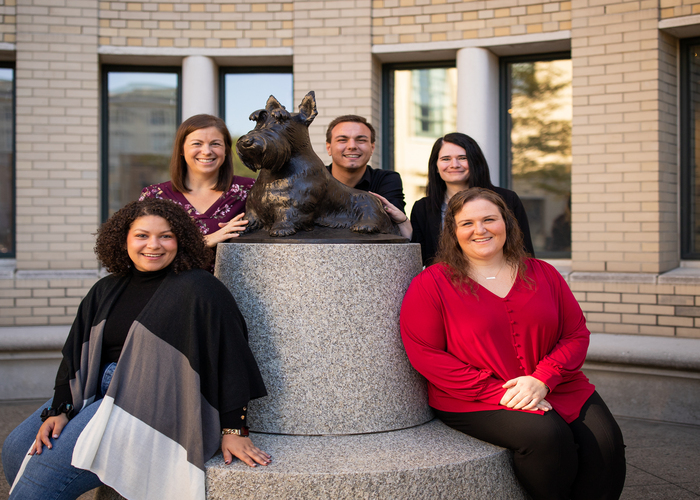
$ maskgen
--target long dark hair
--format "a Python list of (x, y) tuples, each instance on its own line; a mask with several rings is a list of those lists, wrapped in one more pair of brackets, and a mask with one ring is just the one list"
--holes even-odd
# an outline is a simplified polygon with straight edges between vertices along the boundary
[(523, 242), (523, 234), (515, 217), (505, 203), (501, 196), (491, 190), (482, 188), (470, 188), (459, 192), (452, 197), (446, 210), (443, 229), (440, 237), (439, 246), (435, 262), (441, 262), (447, 265), (447, 271), (453, 284), (458, 288), (467, 288), (473, 293), (473, 282), (468, 278), (471, 267), (469, 259), (465, 256), (456, 235), (456, 216), (462, 209), (466, 203), (479, 199), (487, 200), (497, 206), (505, 223), (506, 233), (506, 238), (503, 248), (503, 254), (507, 263), (515, 266), (521, 279), (527, 282), (525, 260), (527, 256)]
[(433, 146), (429, 159), (428, 170), (428, 182), (426, 188), (426, 195), (430, 201), (430, 205), (440, 213), (446, 191), (446, 182), (440, 177), (437, 164), (441, 148), (445, 142), (457, 145), (465, 150), (468, 161), (469, 172), (468, 183), (468, 188), (477, 187), (488, 189), (493, 189), (487, 162), (481, 149), (475, 140), (463, 133), (454, 132), (437, 139)]
[(171, 200), (151, 198), (146, 198), (142, 201), (136, 201), (128, 204), (114, 214), (98, 229), (95, 252), (102, 265), (111, 273), (117, 275), (126, 275), (133, 266), (126, 247), (127, 235), (133, 222), (140, 217), (152, 215), (160, 217), (167, 221), (176, 239), (177, 245), (177, 253), (171, 265), (174, 272), (178, 273), (197, 268), (208, 269), (213, 258), (213, 251), (206, 246), (203, 236), (194, 222), (181, 206)]
[(200, 129), (214, 127), (221, 133), (224, 139), (225, 151), (225, 158), (218, 172), (217, 184), (214, 188), (215, 191), (226, 191), (230, 188), (233, 181), (232, 142), (230, 133), (224, 121), (216, 116), (205, 114), (199, 114), (189, 118), (180, 125), (176, 133), (170, 164), (170, 171), (171, 183), (174, 190), (181, 193), (190, 192), (189, 188), (186, 184), (187, 165), (183, 155), (183, 148), (186, 137), (193, 132)]

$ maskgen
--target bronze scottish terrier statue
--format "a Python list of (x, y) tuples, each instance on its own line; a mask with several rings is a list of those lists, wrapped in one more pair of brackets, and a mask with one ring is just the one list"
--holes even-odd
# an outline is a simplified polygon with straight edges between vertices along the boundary
[(252, 170), (261, 171), (247, 199), (245, 218), (249, 221), (246, 232), (262, 229), (268, 230), (270, 236), (290, 236), (300, 230), (311, 231), (315, 225), (333, 228), (346, 228), (359, 233), (389, 233), (396, 234), (395, 227), (378, 198), (368, 193), (348, 187), (332, 177), (312, 148), (308, 128), (317, 115), (315, 95), (312, 90), (302, 99), (298, 113), (290, 113), (271, 95), (267, 101), (265, 108), (251, 113), (250, 120), (257, 122), (254, 129), (237, 140), (236, 149), (243, 163)]

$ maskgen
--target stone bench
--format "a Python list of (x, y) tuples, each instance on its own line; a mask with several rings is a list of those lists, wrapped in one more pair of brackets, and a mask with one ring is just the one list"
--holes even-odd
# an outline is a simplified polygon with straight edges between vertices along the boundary
[(616, 416), (637, 418), (685, 424), (700, 425), (700, 339), (606, 334), (592, 334), (590, 346), (583, 370)]

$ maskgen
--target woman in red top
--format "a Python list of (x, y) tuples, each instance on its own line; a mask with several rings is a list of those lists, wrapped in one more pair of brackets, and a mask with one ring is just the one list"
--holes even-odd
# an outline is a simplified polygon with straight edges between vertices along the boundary
[(447, 209), (436, 265), (427, 268), (413, 280), (402, 304), (401, 331), (406, 351), (413, 366), (428, 379), (429, 403), (443, 423), (479, 439), (514, 450), (514, 471), (528, 493), (535, 499), (618, 499), (623, 488), (626, 468), (622, 435), (611, 413), (581, 370), (589, 343), (589, 334), (581, 309), (561, 275), (546, 262), (526, 258), (519, 226), (499, 195), (487, 189), (471, 188), (454, 195)]

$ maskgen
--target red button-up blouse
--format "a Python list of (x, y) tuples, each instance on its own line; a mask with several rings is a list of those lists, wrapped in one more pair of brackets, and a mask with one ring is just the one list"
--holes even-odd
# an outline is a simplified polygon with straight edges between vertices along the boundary
[(590, 334), (580, 307), (560, 273), (551, 265), (535, 259), (527, 259), (527, 276), (531, 281), (530, 285), (518, 277), (506, 297), (502, 298), (475, 284), (476, 295), (455, 288), (446, 274), (443, 263), (428, 267), (413, 280), (403, 300), (401, 311), (401, 332), (406, 352), (412, 364), (428, 381), (429, 405), (439, 410), (451, 412), (465, 412), (504, 409), (499, 403), (505, 392), (502, 386), (506, 381), (520, 376), (531, 375), (545, 383), (551, 391), (545, 398), (568, 423), (576, 419), (583, 404), (594, 393), (594, 387), (580, 370), (586, 355)]

